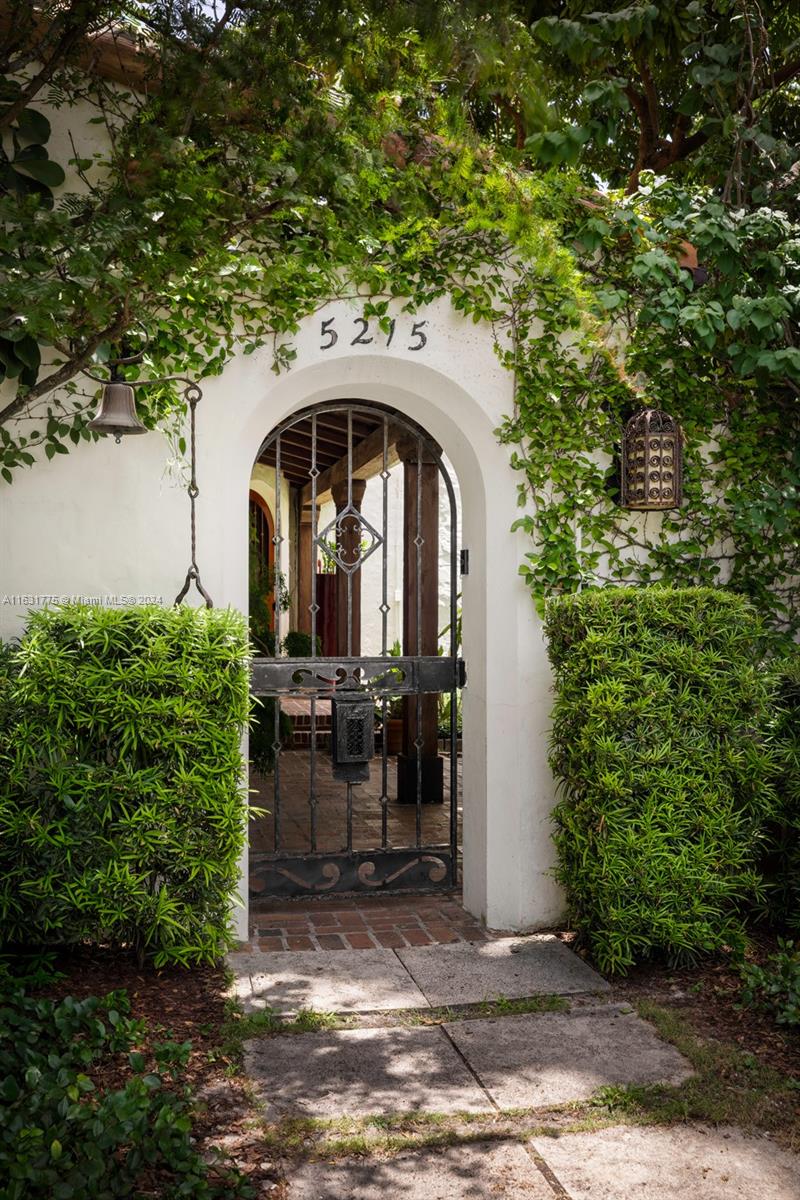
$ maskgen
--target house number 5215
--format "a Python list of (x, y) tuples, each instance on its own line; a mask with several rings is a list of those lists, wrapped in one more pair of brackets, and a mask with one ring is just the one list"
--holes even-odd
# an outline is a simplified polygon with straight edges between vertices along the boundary
[[(352, 321), (357, 333), (349, 342), (350, 346), (374, 344), (378, 335), (384, 335), (386, 348), (392, 345), (396, 331), (396, 322), (394, 318), (390, 320), (388, 332), (380, 330), (374, 336), (370, 331), (370, 322), (364, 318), (358, 317)], [(427, 320), (421, 320), (413, 323), (406, 349), (413, 352), (422, 350), (426, 346), (428, 338), (423, 328), (428, 324)], [(335, 318), (331, 317), (322, 321), (320, 330), (321, 338), (320, 349), (329, 350), (339, 341), (339, 334), (335, 326)]]

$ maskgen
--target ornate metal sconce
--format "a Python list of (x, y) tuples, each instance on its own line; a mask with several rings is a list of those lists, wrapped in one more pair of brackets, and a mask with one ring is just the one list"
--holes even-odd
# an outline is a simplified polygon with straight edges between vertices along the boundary
[(621, 501), (624, 508), (642, 511), (663, 511), (679, 507), (682, 502), (682, 480), (683, 434), (680, 426), (674, 418), (657, 409), (643, 408), (634, 414), (626, 424), (622, 441), (621, 476)]

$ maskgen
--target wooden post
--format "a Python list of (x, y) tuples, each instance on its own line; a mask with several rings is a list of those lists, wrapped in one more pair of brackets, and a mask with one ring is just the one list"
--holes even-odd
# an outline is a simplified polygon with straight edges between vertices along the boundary
[[(311, 614), (309, 610), (312, 600), (312, 579), (316, 572), (317, 554), (313, 541), (314, 517), (312, 506), (301, 507), (299, 524), (297, 572), (298, 576), (298, 603), (297, 626), (299, 631), (311, 635)], [(316, 509), (318, 518), (319, 508), (317, 504)], [(316, 652), (312, 646), (312, 653)]]
[[(361, 637), (361, 567), (350, 573), (336, 565), (336, 605), (337, 655), (343, 657), (360, 655)], [(344, 480), (333, 485), (331, 492), (337, 511), (337, 553), (342, 562), (347, 565), (358, 562), (360, 556), (361, 526), (357, 516), (351, 513), (344, 517), (339, 525), (338, 516), (348, 507), (348, 482)], [(352, 479), (350, 483), (350, 504), (358, 512), (366, 489), (366, 480)], [(350, 619), (348, 632), (348, 578), (351, 582), (350, 595)]]
[[(439, 498), (439, 467), (429, 449), (416, 438), (410, 437), (398, 441), (398, 454), (404, 465), (404, 519), (403, 652), (408, 655), (436, 655), (438, 650)], [(398, 801), (405, 803), (417, 803), (418, 753), (422, 760), (422, 803), (439, 803), (443, 802), (443, 762), (438, 753), (438, 698), (435, 694), (404, 699), (403, 751), (398, 757)], [(418, 752), (418, 709), (421, 746)]]

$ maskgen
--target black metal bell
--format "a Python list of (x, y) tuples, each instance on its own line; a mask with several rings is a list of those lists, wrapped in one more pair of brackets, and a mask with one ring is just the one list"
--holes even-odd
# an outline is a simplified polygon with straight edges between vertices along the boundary
[(123, 382), (111, 381), (103, 386), (100, 408), (96, 416), (88, 423), (88, 428), (98, 433), (114, 435), (116, 443), (120, 442), (122, 436), (147, 433), (148, 431), (137, 415), (134, 390), (131, 386)]

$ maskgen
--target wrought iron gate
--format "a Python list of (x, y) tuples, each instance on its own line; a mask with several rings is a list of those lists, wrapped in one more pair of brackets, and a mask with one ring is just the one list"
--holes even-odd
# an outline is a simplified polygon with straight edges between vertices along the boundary
[[(273, 730), (274, 766), (255, 801), (269, 812), (251, 837), (250, 876), (253, 895), (319, 894), (356, 891), (445, 889), (457, 882), (459, 765), (458, 692), (466, 680), (459, 644), (457, 499), (439, 447), (419, 426), (392, 410), (357, 402), (335, 402), (298, 413), (275, 429), (262, 445), (257, 461), (275, 468), (274, 531), (274, 573), (271, 599), (275, 654), (253, 659), (251, 689), (263, 702)], [(402, 463), (402, 646), (389, 646), (389, 561), (393, 548), (390, 505), (391, 470)], [(372, 654), (361, 654), (362, 581), (368, 560), (372, 588), (379, 591), (379, 643)], [(440, 508), (449, 522), (446, 580), (449, 624), (439, 631)], [(360, 508), (369, 479), (373, 479), (371, 522)], [(337, 506), (331, 521), (320, 521), (320, 502)], [(399, 734), (403, 746), (395, 758), (390, 738)], [(402, 711), (402, 729), (391, 723), (398, 708)], [(374, 517), (376, 490), (380, 499), (380, 520)], [(446, 737), (441, 736), (442, 713), (446, 715)], [(287, 594), (292, 593), (291, 612), (285, 610)]]

